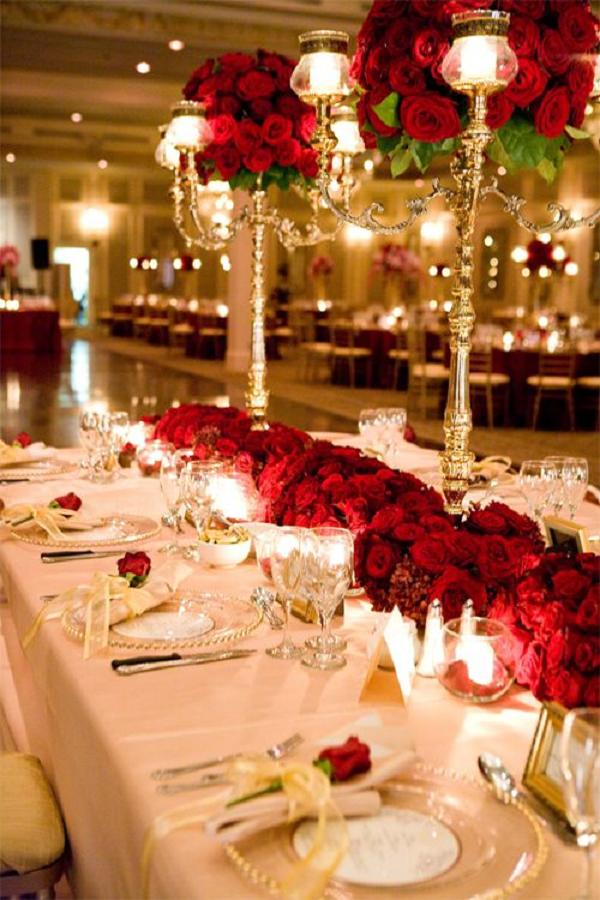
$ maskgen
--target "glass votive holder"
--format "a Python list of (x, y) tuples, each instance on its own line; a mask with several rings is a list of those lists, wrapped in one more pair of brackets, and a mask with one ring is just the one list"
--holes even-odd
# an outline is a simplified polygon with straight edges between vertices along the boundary
[(502, 622), (492, 619), (474, 617), (465, 623), (459, 618), (448, 621), (442, 630), (443, 660), (435, 666), (437, 678), (446, 690), (465, 701), (473, 703), (489, 703), (497, 700), (507, 692), (514, 680), (514, 664), (512, 660), (510, 631)]
[(254, 524), (250, 530), (253, 537), (255, 554), (259, 571), (270, 581), (272, 581), (271, 559), (274, 539), (277, 533), (277, 526), (265, 523), (264, 525)]
[(176, 451), (174, 445), (166, 442), (155, 440), (147, 443), (138, 450), (137, 457), (138, 466), (142, 475), (146, 477), (155, 476), (159, 476), (162, 461), (164, 457)]

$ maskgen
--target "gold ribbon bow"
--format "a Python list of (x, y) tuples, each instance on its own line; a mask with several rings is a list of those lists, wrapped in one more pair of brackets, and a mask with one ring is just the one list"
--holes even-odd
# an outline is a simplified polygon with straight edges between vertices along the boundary
[(28, 526), (32, 521), (39, 525), (52, 539), (59, 540), (63, 537), (60, 527), (66, 520), (75, 514), (73, 510), (26, 504), (22, 504), (3, 510), (2, 521), (12, 530), (18, 530), (23, 526)]

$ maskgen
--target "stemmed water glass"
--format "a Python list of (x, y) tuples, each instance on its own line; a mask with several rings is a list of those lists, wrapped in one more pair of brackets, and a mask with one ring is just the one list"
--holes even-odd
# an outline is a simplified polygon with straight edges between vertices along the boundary
[(160, 483), (161, 491), (167, 507), (168, 514), (163, 520), (169, 524), (174, 530), (174, 540), (160, 548), (160, 552), (174, 555), (181, 552), (178, 536), (182, 531), (183, 507), (183, 476), (189, 457), (189, 451), (176, 451), (169, 454), (165, 454), (161, 462), (160, 477)]
[(105, 469), (111, 455), (111, 428), (109, 415), (98, 411), (84, 409), (80, 414), (79, 423), (79, 432), (80, 440), (86, 453), (86, 458), (82, 466), (88, 470), (87, 477), (93, 481), (102, 481), (105, 477)]
[(558, 473), (554, 465), (543, 460), (525, 460), (521, 465), (519, 475), (519, 484), (532, 516), (538, 520), (542, 518), (551, 502), (552, 495), (555, 488)]
[(565, 457), (561, 456), (548, 456), (544, 458), (544, 462), (554, 466), (557, 474), (554, 483), (549, 505), (553, 508), (555, 515), (559, 516), (565, 504), (564, 477), (563, 466), (564, 468)]
[(574, 519), (576, 513), (587, 492), (589, 475), (588, 474), (588, 464), (585, 458), (566, 457), (563, 462), (562, 471), (563, 490), (565, 501), (565, 505), (568, 509), (570, 519)]
[(315, 552), (307, 556), (306, 563), (305, 578), (313, 604), (317, 611), (321, 628), (320, 640), (313, 651), (304, 655), (302, 659), (303, 664), (313, 668), (324, 669), (335, 669), (343, 667), (346, 663), (346, 659), (336, 652), (336, 640), (331, 634), (331, 621), (335, 611), (352, 582), (353, 574), (353, 535), (347, 530), (339, 528), (323, 526), (312, 530), (317, 542)]
[(399, 442), (403, 442), (404, 438), (404, 434), (407, 422), (407, 410), (403, 408), (386, 407), (378, 409), (380, 426), (380, 447), (375, 448), (381, 451), (386, 462), (391, 465), (393, 462), (393, 458), (388, 459), (389, 456), (393, 457), (394, 452), (399, 449)]
[(308, 529), (286, 526), (278, 529), (272, 540), (271, 547), (271, 573), (284, 614), (284, 626), (281, 644), (266, 650), (268, 655), (282, 659), (293, 659), (302, 655), (302, 649), (293, 642), (289, 635), (289, 619), (291, 607), (294, 597), (299, 593), (305, 564), (316, 552), (316, 539)]
[(365, 439), (371, 448), (377, 449), (380, 440), (382, 424), (380, 420), (380, 409), (362, 409), (359, 414), (358, 424), (359, 432)]
[(205, 461), (193, 460), (186, 463), (183, 475), (183, 485), (182, 500), (194, 523), (198, 536), (205, 530), (211, 514), (214, 498), (216, 479), (224, 471), (224, 464), (219, 461)]
[(568, 818), (576, 832), (577, 844), (586, 851), (586, 865), (585, 888), (582, 896), (583, 900), (591, 900), (594, 895), (593, 874), (593, 849), (600, 836), (600, 708), (577, 708), (567, 713), (564, 720), (560, 743), (560, 759), (564, 782), (564, 793)]

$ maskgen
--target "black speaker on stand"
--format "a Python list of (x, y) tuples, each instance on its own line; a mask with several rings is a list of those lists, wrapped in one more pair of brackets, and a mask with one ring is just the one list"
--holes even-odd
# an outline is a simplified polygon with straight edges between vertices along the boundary
[(31, 260), (32, 268), (37, 272), (37, 289), (39, 293), (43, 293), (44, 283), (43, 272), (50, 268), (49, 242), (47, 238), (31, 238)]

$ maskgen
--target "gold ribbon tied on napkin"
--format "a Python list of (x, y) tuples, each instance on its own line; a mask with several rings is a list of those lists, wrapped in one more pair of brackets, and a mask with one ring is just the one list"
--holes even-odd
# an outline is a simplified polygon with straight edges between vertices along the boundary
[(87, 517), (78, 511), (57, 507), (52, 507), (40, 505), (21, 504), (4, 509), (0, 521), (13, 532), (29, 529), (32, 524), (38, 525), (51, 538), (58, 541), (63, 539), (63, 531), (86, 530), (102, 525), (102, 519), (95, 517)]

